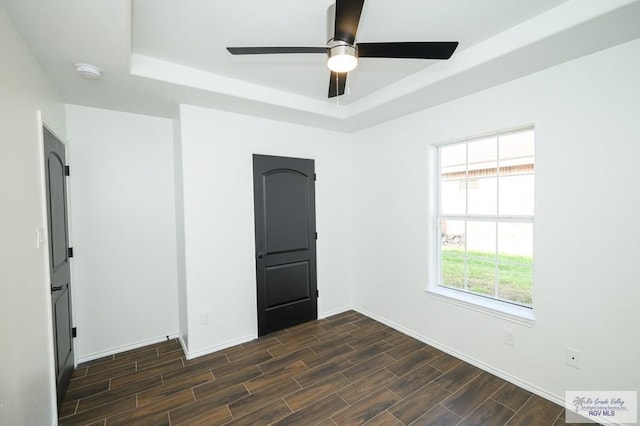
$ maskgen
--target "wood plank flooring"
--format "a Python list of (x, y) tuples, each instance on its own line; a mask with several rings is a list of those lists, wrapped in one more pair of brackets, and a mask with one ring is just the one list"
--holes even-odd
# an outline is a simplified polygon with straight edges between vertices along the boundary
[(328, 318), (301, 325), (240, 345), (192, 360), (186, 360), (178, 341), (171, 340), (96, 360), (77, 366), (59, 414), (59, 425), (305, 425), (544, 425), (565, 425), (563, 408), (356, 312), (350, 311)]

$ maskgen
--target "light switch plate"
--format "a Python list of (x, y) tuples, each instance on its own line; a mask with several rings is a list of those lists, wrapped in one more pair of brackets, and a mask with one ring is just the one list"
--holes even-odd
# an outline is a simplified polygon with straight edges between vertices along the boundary
[(41, 227), (36, 227), (35, 231), (36, 241), (36, 248), (39, 249), (44, 246), (44, 231)]

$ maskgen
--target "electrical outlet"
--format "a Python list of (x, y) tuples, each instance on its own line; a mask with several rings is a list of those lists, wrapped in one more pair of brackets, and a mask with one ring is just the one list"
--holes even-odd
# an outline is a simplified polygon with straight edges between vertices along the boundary
[(201, 322), (203, 325), (208, 324), (210, 320), (209, 317), (209, 311), (203, 311), (201, 315)]
[(581, 351), (577, 349), (568, 347), (566, 347), (566, 364), (577, 369), (581, 369)]
[(504, 341), (504, 344), (514, 347), (516, 346), (515, 337), (515, 332), (514, 330), (505, 328), (504, 331), (503, 337)]

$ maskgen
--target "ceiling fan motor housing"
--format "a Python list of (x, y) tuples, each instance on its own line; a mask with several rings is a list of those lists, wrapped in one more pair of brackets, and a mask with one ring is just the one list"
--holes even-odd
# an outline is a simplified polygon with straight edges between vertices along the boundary
[(332, 40), (328, 42), (328, 52), (329, 58), (339, 55), (348, 55), (352, 56), (357, 57), (357, 46), (351, 45), (344, 41), (340, 40)]

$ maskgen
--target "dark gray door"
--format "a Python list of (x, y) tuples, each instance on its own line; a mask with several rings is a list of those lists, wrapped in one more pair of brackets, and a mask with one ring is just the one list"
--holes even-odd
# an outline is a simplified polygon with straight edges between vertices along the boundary
[(315, 179), (314, 160), (257, 155), (253, 155), (254, 177), (255, 238), (256, 254), (258, 319), (258, 332), (260, 336), (298, 324), (317, 319), (316, 245), (315, 236)]
[(65, 147), (48, 129), (44, 128), (44, 148), (46, 187), (47, 211), (49, 233), (48, 237), (50, 256), (51, 298), (53, 318), (53, 328), (58, 404), (60, 404), (64, 395), (74, 367), (72, 336), (70, 281), (67, 203), (66, 188), (66, 172)]

